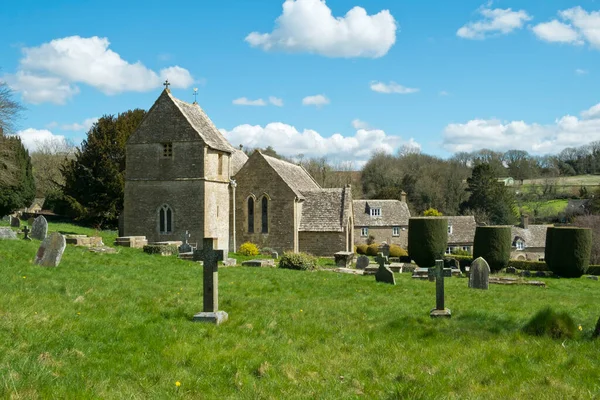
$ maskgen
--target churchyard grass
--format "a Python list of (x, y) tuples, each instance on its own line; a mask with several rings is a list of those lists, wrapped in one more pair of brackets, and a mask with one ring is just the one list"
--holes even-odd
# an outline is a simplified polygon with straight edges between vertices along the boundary
[[(69, 245), (58, 268), (42, 268), (31, 263), (40, 242), (0, 241), (0, 344), (0, 398), (147, 399), (182, 398), (376, 398), (381, 399), (492, 398), (593, 398), (600, 393), (600, 342), (591, 340), (591, 332), (600, 314), (599, 282), (585, 279), (544, 279), (548, 287), (490, 285), (489, 291), (468, 289), (466, 279), (446, 278), (446, 306), (452, 310), (451, 320), (431, 319), (428, 312), (435, 306), (435, 283), (411, 279), (409, 274), (396, 275), (397, 286), (376, 283), (374, 276), (355, 276), (324, 271), (308, 272), (267, 268), (220, 268), (219, 273), (220, 309), (229, 313), (229, 321), (219, 326), (191, 322), (192, 316), (202, 308), (202, 267), (196, 263), (147, 254), (138, 249), (120, 248), (118, 254), (97, 254)], [(582, 329), (574, 339), (564, 340), (528, 336), (520, 331), (530, 317), (547, 306), (569, 313)], [(71, 225), (64, 230), (85, 233)], [(50, 233), (59, 226), (50, 224)]]

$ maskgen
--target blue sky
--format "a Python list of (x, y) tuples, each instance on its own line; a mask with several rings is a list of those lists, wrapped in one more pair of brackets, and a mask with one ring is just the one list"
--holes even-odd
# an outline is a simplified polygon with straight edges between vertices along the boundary
[(162, 82), (168, 76), (174, 96), (192, 102), (193, 87), (198, 87), (198, 102), (233, 145), (271, 147), (286, 155), (324, 156), (334, 162), (350, 161), (359, 167), (376, 149), (394, 153), (404, 145), (445, 158), (454, 152), (489, 148), (501, 151), (517, 147), (535, 154), (555, 153), (569, 146), (577, 146), (600, 139), (600, 4), (592, 0), (566, 1), (498, 1), (302, 0), (203, 0), (179, 2), (137, 1), (30, 1), (6, 3), (0, 16), (0, 78), (14, 88), (16, 97), (27, 107), (18, 132), (30, 148), (35, 148), (35, 140), (65, 137), (80, 142), (94, 118), (138, 107), (148, 109), (163, 89)]

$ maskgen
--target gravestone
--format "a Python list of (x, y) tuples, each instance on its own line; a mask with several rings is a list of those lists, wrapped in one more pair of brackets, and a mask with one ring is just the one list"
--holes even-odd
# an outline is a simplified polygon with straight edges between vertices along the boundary
[(367, 267), (369, 266), (370, 260), (368, 256), (364, 255), (360, 255), (357, 259), (356, 264), (356, 269), (360, 269), (363, 270)]
[(430, 311), (430, 316), (433, 318), (437, 318), (441, 317), (450, 318), (451, 316), (451, 311), (447, 308), (445, 308), (444, 299), (444, 260), (436, 260), (435, 274), (436, 284), (436, 307)]
[(11, 217), (10, 224), (11, 227), (20, 227), (20, 219), (16, 217)]
[(13, 240), (17, 239), (17, 236), (15, 232), (11, 229), (7, 227), (0, 227), (0, 240)]
[(29, 236), (30, 231), (28, 227), (26, 225), (22, 230), (24, 234), (23, 240), (30, 241), (31, 241), (31, 238)]
[(386, 265), (388, 262), (388, 258), (383, 253), (379, 253), (376, 259), (379, 265), (378, 271), (375, 275), (376, 281), (390, 284), (395, 285), (395, 280), (394, 275), (390, 268)]
[(48, 225), (47, 221), (44, 216), (38, 216), (34, 221), (32, 225), (31, 235), (32, 239), (43, 240), (47, 237)]
[(470, 270), (469, 283), (469, 287), (471, 288), (487, 290), (489, 286), (489, 279), (490, 269), (488, 264), (486, 260), (480, 257), (472, 262)]
[(179, 253), (188, 253), (193, 251), (192, 247), (188, 242), (189, 237), (190, 239), (190, 235), (188, 231), (186, 230), (183, 236), (183, 243), (178, 247)]
[(46, 267), (57, 267), (60, 262), (66, 246), (66, 241), (63, 235), (57, 232), (54, 232), (43, 240), (36, 255), (35, 264)]
[(388, 257), (388, 261), (387, 263), (389, 264), (390, 249), (390, 245), (385, 242), (383, 242), (378, 248), (378, 253), (383, 253), (384, 258), (385, 257)]
[(223, 260), (223, 250), (214, 250), (214, 243), (215, 239), (211, 238), (203, 238), (203, 249), (194, 251), (194, 261), (203, 260), (203, 311), (194, 315), (193, 320), (196, 321), (213, 323), (218, 325), (228, 320), (228, 313), (218, 310), (218, 262)]
[(271, 257), (274, 259), (278, 259), (279, 257), (279, 255), (277, 251), (274, 251), (270, 253)]

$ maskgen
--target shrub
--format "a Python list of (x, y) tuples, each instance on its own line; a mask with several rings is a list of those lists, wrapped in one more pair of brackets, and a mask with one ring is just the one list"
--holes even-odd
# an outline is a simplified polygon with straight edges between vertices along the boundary
[(544, 259), (547, 265), (548, 269), (552, 271), (553, 269), (552, 262), (553, 264), (553, 257), (552, 259), (554, 248), (553, 243), (553, 233), (554, 227), (548, 227), (546, 231), (545, 248), (545, 252)]
[(432, 217), (443, 216), (443, 214), (441, 212), (434, 208), (430, 208), (426, 210), (423, 213), (424, 216), (430, 216)]
[(416, 263), (420, 267), (427, 268), (435, 265), (435, 260), (439, 259), (443, 259), (445, 250), (447, 245), (447, 236), (448, 222), (447, 218), (430, 217), (409, 218), (408, 241), (408, 252), (410, 256)]
[(302, 253), (284, 252), (280, 259), (278, 264), (279, 268), (298, 270), (313, 270), (317, 268), (317, 258), (311, 255), (306, 253)]
[(369, 246), (365, 244), (361, 244), (356, 246), (356, 253), (360, 255), (366, 255), (368, 247)]
[(389, 256), (392, 257), (407, 257), (408, 255), (407, 251), (405, 250), (401, 247), (397, 245), (391, 243), (389, 251)]
[(375, 243), (375, 237), (373, 235), (369, 235), (366, 241), (367, 246), (368, 245), (372, 245), (371, 244)]
[(483, 257), (488, 262), (491, 271), (496, 272), (507, 266), (510, 258), (511, 246), (511, 228), (508, 226), (477, 226), (475, 232), (473, 254), (473, 258)]
[(257, 246), (253, 243), (249, 242), (244, 242), (240, 247), (238, 252), (243, 255), (246, 256), (254, 256), (259, 254), (259, 250)]
[(588, 267), (587, 274), (592, 275), (596, 275), (596, 276), (600, 275), (600, 265), (591, 265)]
[(518, 260), (509, 260), (508, 267), (513, 267), (520, 270), (535, 271), (549, 271), (548, 267), (546, 263), (542, 261)]
[(454, 248), (451, 253), (452, 255), (465, 256), (470, 257), (471, 255), (471, 253), (469, 251), (458, 248)]
[(379, 251), (379, 244), (373, 243), (367, 246), (366, 255), (371, 256), (377, 256), (377, 255)]
[(551, 248), (546, 248), (546, 257), (550, 255), (550, 263), (547, 262), (550, 269), (554, 274), (563, 277), (580, 277), (587, 272), (589, 264), (592, 242), (592, 234), (591, 229), (587, 228), (563, 227), (554, 227), (547, 230), (547, 236), (546, 243), (549, 243), (548, 237), (550, 237)]
[(575, 323), (571, 317), (566, 312), (558, 313), (547, 307), (534, 315), (528, 323), (524, 326), (523, 331), (529, 334), (539, 336), (549, 336), (556, 339), (565, 338), (572, 338), (575, 334), (577, 328)]
[(177, 255), (179, 254), (178, 247), (175, 245), (169, 245), (163, 244), (161, 245), (145, 245), (143, 248), (143, 252), (150, 254)]

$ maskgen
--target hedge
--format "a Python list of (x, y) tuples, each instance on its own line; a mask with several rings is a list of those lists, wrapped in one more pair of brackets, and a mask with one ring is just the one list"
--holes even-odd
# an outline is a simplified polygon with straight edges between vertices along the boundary
[(278, 264), (279, 268), (287, 269), (300, 270), (313, 270), (317, 268), (317, 258), (312, 255), (306, 253), (302, 253), (284, 252), (280, 259)]
[(451, 255), (447, 255), (443, 258), (448, 259), (455, 259), (459, 262), (461, 270), (465, 270), (463, 268), (471, 265), (473, 261), (473, 257), (471, 256)]
[(389, 250), (389, 256), (392, 257), (407, 257), (408, 253), (401, 247), (397, 245), (393, 244), (391, 244)]
[(476, 226), (473, 253), (473, 258), (483, 257), (489, 265), (491, 271), (496, 272), (506, 267), (509, 263), (512, 242), (511, 237), (511, 226)]
[(409, 219), (408, 238), (408, 251), (409, 255), (419, 267), (426, 268), (434, 266), (436, 260), (444, 258), (444, 254), (447, 246), (447, 241), (448, 219), (436, 217), (418, 217)]
[(365, 254), (369, 256), (377, 256), (379, 252), (379, 246), (381, 245), (374, 243), (373, 243), (369, 245), (368, 244), (367, 249)]
[(553, 259), (552, 258), (553, 252), (555, 249), (553, 245), (553, 231), (554, 227), (548, 227), (546, 231), (545, 249), (545, 253), (544, 258), (549, 270), (552, 270), (552, 263)]
[(508, 267), (512, 267), (519, 270), (536, 271), (549, 271), (548, 267), (546, 263), (542, 261), (520, 260), (509, 260)]
[(366, 255), (367, 250), (368, 246), (369, 245), (364, 244), (360, 244), (355, 246), (356, 248), (356, 253), (360, 255)]
[(550, 257), (549, 269), (556, 275), (563, 277), (580, 277), (588, 271), (592, 242), (592, 232), (590, 228), (566, 227), (554, 227), (547, 230), (547, 244), (549, 235), (551, 247), (546, 248), (546, 256)]

